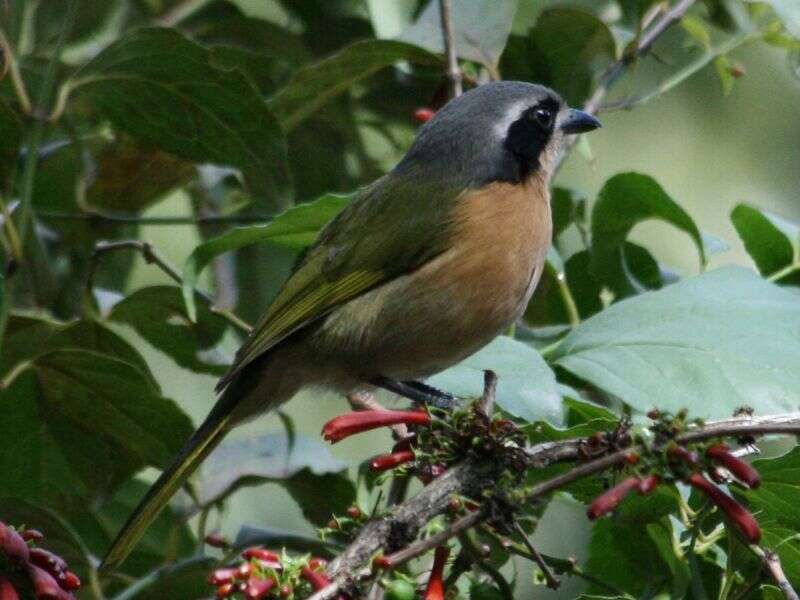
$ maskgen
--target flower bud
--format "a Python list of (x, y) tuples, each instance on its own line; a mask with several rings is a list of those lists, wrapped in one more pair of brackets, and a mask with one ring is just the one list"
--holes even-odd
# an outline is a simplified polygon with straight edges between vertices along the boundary
[(760, 474), (751, 465), (732, 454), (729, 447), (724, 444), (717, 444), (708, 448), (706, 453), (708, 458), (718, 463), (724, 467), (735, 477), (751, 488), (757, 488), (761, 482)]
[(630, 492), (639, 487), (641, 481), (636, 477), (628, 477), (603, 493), (594, 500), (587, 511), (587, 515), (589, 519), (593, 520), (613, 511)]
[(435, 552), (434, 561), (424, 596), (424, 600), (444, 600), (445, 594), (444, 581), (443, 577), (444, 569), (450, 550), (448, 546), (438, 546)]
[(436, 112), (430, 108), (422, 107), (415, 110), (414, 115), (415, 120), (421, 123), (425, 123), (430, 120), (435, 116)]
[(24, 539), (11, 527), (0, 521), (0, 552), (4, 553), (9, 561), (21, 564), (29, 562), (30, 550)]
[(759, 526), (754, 516), (734, 499), (723, 492), (711, 483), (701, 473), (694, 473), (687, 479), (688, 483), (703, 493), (718, 507), (723, 511), (731, 522), (748, 542), (755, 544), (760, 541), (761, 533)]
[(392, 469), (400, 465), (414, 460), (415, 456), (414, 452), (411, 450), (406, 450), (380, 455), (373, 458), (370, 462), (370, 470), (381, 472)]

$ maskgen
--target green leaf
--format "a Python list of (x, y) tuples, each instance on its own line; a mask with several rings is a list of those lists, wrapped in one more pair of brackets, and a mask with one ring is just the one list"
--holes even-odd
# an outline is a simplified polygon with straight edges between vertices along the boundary
[(481, 397), (483, 390), (483, 371), (493, 370), (499, 377), (496, 398), (497, 405), (514, 416), (529, 421), (543, 420), (556, 424), (563, 423), (563, 410), (554, 374), (538, 352), (529, 346), (506, 336), (500, 336), (482, 349), (457, 365), (432, 377), (429, 381), (431, 385), (462, 397)]
[(316, 439), (303, 436), (295, 436), (293, 448), (287, 435), (282, 433), (264, 435), (252, 438), (226, 441), (208, 457), (202, 468), (203, 477), (198, 487), (198, 501), (204, 506), (220, 502), (240, 487), (257, 485), (271, 481), (284, 481), (292, 478), (303, 470), (308, 469), (310, 476), (321, 476), (332, 473), (340, 473), (347, 467), (346, 463), (334, 458), (328, 447)]
[(285, 131), (290, 131), (305, 119), (333, 98), (347, 90), (355, 83), (386, 67), (403, 60), (426, 65), (436, 65), (440, 63), (440, 59), (427, 51), (412, 44), (397, 41), (372, 39), (357, 42), (320, 62), (297, 71), (290, 81), (268, 101), (268, 105), (273, 114), (278, 118)]
[(690, 236), (695, 244), (702, 264), (706, 262), (705, 252), (701, 233), (692, 219), (661, 187), (652, 177), (636, 173), (623, 173), (610, 178), (602, 188), (592, 213), (592, 226), (591, 270), (603, 283), (619, 279), (625, 268), (623, 260), (627, 256), (623, 251), (625, 242), (633, 227), (643, 221), (651, 219), (662, 220), (673, 225)]
[(86, 202), (92, 207), (102, 210), (133, 212), (140, 212), (153, 205), (174, 189), (190, 181), (197, 172), (193, 165), (159, 149), (142, 144), (128, 136), (122, 136), (113, 143), (105, 145), (95, 157), (96, 170), (86, 191)]
[(21, 143), (23, 130), (21, 121), (18, 115), (4, 102), (0, 99), (0, 184), (4, 184), (6, 178), (14, 167), (17, 161)]
[[(496, 66), (507, 41), (517, 9), (517, 0), (472, 0), (468, 2), (462, 2), (452, 11), (451, 16), (454, 38), (457, 55), (461, 58), (492, 67)], [(441, 30), (441, 16), (439, 2), (429, 2), (416, 21), (408, 27), (400, 34), (399, 39), (440, 54), (444, 52), (444, 45)]]
[(753, 512), (757, 513), (760, 524), (764, 527), (774, 525), (800, 532), (800, 515), (793, 507), (799, 506), (800, 500), (800, 448), (795, 448), (788, 453), (777, 458), (755, 460), (753, 465), (761, 475), (762, 481), (760, 488), (752, 490), (742, 490), (738, 488), (733, 488), (737, 495), (746, 499), (749, 507)]
[(202, 270), (218, 255), (253, 244), (263, 243), (298, 251), (312, 244), (323, 227), (346, 206), (352, 196), (328, 194), (311, 203), (296, 206), (275, 217), (269, 224), (233, 229), (218, 237), (203, 243), (196, 247), (184, 265), (182, 277), (183, 285), (183, 297), (189, 317), (192, 321), (196, 321), (197, 313), (193, 289)]
[(800, 4), (795, 0), (758, 0), (764, 2), (772, 7), (777, 15), (782, 21), (784, 26), (789, 33), (796, 38), (800, 39)]
[(613, 60), (617, 57), (616, 40), (605, 23), (588, 11), (571, 8), (551, 8), (543, 11), (528, 37), (528, 56), (533, 80), (549, 85), (562, 95), (569, 104), (578, 105), (588, 96), (597, 67)]
[[(333, 514), (341, 515), (356, 501), (356, 488), (354, 483), (344, 474), (327, 473), (322, 475), (314, 475), (310, 469), (303, 469), (291, 478), (285, 481), (285, 486), (288, 492), (301, 508), (304, 516), (312, 524), (322, 528), (328, 522)], [(320, 490), (324, 490), (324, 494), (320, 494)]]
[[(123, 565), (123, 572), (140, 577), (163, 565), (165, 561), (171, 561), (178, 557), (190, 555), (196, 548), (196, 542), (183, 514), (176, 510), (171, 503), (163, 510), (148, 528), (141, 540)], [(127, 520), (150, 487), (151, 483), (136, 479), (129, 479), (117, 490), (115, 494), (100, 507), (82, 505), (66, 514), (71, 523), (75, 524), (96, 556), (103, 555), (122, 526)]]
[(552, 191), (551, 205), (552, 209), (553, 229), (553, 237), (555, 238), (559, 235), (572, 224), (576, 222), (583, 223), (586, 212), (586, 199), (584, 195), (574, 190), (560, 187), (554, 187)]
[(172, 29), (146, 28), (132, 31), (107, 48), (75, 74), (68, 82), (76, 98), (84, 99), (103, 112), (117, 127), (144, 142), (189, 160), (235, 166), (241, 170), (254, 192), (269, 201), (272, 206), (280, 206), (287, 195), (290, 184), (285, 143), (280, 126), (257, 91), (241, 73), (213, 68), (209, 51)]
[(15, 365), (54, 350), (69, 349), (76, 349), (92, 351), (109, 356), (127, 363), (138, 370), (154, 387), (158, 386), (144, 359), (135, 348), (118, 335), (96, 321), (90, 320), (81, 320), (68, 323), (30, 315), (10, 315), (5, 334), (5, 346), (0, 357), (0, 374), (7, 374)]
[(800, 227), (776, 215), (745, 204), (738, 204), (731, 213), (731, 220), (748, 253), (762, 275), (769, 276), (797, 262), (800, 254)]
[(36, 358), (0, 394), (0, 409), (5, 416), (0, 427), (3, 439), (15, 439), (14, 445), (0, 446), (0, 488), (36, 502), (44, 498), (55, 502), (65, 494), (71, 498), (94, 498), (108, 493), (146, 464), (164, 468), (193, 429), (191, 423), (172, 401), (162, 397), (157, 387), (138, 369), (127, 363), (99, 353), (73, 349), (52, 351)]
[(765, 281), (745, 269), (731, 267), (716, 270), (618, 303), (584, 322), (572, 331), (555, 350), (552, 357), (556, 364), (604, 391), (617, 396), (636, 409), (644, 412), (654, 407), (672, 411), (687, 407), (694, 418), (720, 418), (730, 416), (736, 408), (746, 404), (762, 415), (795, 409), (800, 405), (800, 341), (789, 324), (800, 321), (800, 297)]
[(198, 319), (194, 323), (189, 319), (179, 288), (165, 285), (142, 288), (115, 304), (107, 317), (109, 320), (128, 324), (157, 349), (173, 358), (178, 365), (197, 372), (221, 375), (227, 369), (228, 360), (214, 349), (227, 328), (227, 321), (211, 311), (206, 303), (200, 303)]

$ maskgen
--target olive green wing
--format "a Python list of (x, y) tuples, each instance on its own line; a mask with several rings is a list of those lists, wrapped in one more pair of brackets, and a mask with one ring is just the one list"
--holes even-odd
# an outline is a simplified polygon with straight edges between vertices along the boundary
[(455, 192), (446, 190), (444, 186), (411, 184), (394, 180), (388, 175), (362, 191), (321, 233), (316, 243), (310, 248), (238, 352), (231, 368), (219, 382), (217, 390), (224, 388), (250, 363), (296, 331), (327, 314), (337, 306), (420, 266), (446, 249)]

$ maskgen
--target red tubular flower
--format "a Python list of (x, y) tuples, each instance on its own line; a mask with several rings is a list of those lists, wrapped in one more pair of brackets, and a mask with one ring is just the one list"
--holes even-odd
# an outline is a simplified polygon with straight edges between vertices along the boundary
[(445, 594), (443, 575), (445, 566), (450, 550), (448, 546), (438, 546), (435, 552), (433, 565), (424, 596), (424, 600), (444, 600)]
[(668, 450), (668, 454), (669, 458), (677, 461), (681, 461), (692, 467), (697, 467), (699, 464), (699, 458), (696, 452), (690, 451), (683, 447), (679, 446), (674, 446)]
[(221, 599), (227, 598), (233, 594), (236, 590), (235, 583), (226, 583), (217, 587), (216, 598)]
[(380, 472), (392, 469), (400, 465), (414, 460), (415, 456), (414, 452), (411, 450), (403, 450), (388, 454), (384, 454), (374, 457), (370, 462), (370, 468), (371, 470)]
[(35, 529), (27, 529), (19, 533), (25, 541), (32, 541), (36, 542), (44, 538), (43, 533)]
[(4, 553), (9, 560), (13, 562), (23, 564), (28, 562), (30, 557), (30, 551), (27, 544), (20, 534), (11, 527), (0, 521), (0, 552)]
[(751, 488), (757, 488), (761, 482), (760, 474), (751, 465), (732, 454), (729, 447), (724, 444), (717, 444), (708, 448), (706, 454), (710, 459), (726, 468), (732, 474), (738, 479)]
[(280, 557), (276, 554), (260, 547), (250, 547), (242, 552), (241, 556), (247, 560), (255, 559), (263, 567), (278, 570), (283, 568)]
[(415, 120), (421, 123), (424, 123), (430, 120), (434, 117), (436, 113), (432, 108), (422, 107), (415, 110), (414, 115)]
[(28, 564), (28, 573), (32, 583), (37, 600), (64, 600), (69, 598), (73, 598), (73, 596), (64, 591), (53, 576), (42, 568), (33, 564)]
[(68, 591), (75, 591), (81, 587), (81, 581), (77, 575), (73, 572), (68, 570), (64, 573), (63, 580), (59, 583), (61, 583), (62, 587)]
[(644, 495), (651, 493), (660, 483), (660, 478), (657, 474), (652, 474), (640, 480), (637, 490), (639, 494)]
[(208, 580), (211, 585), (219, 586), (233, 582), (238, 574), (238, 568), (221, 568), (213, 571)]
[(19, 600), (19, 596), (16, 590), (13, 586), (10, 581), (0, 576), (0, 600)]
[(592, 520), (596, 519), (614, 510), (626, 496), (632, 491), (639, 488), (640, 484), (640, 480), (636, 477), (629, 477), (619, 483), (606, 491), (594, 500), (587, 511), (588, 518)]
[(709, 481), (700, 473), (694, 473), (687, 479), (688, 483), (703, 493), (717, 506), (722, 510), (747, 541), (754, 544), (759, 542), (761, 535), (759, 526), (754, 516), (734, 499), (723, 492)]
[(303, 566), (301, 572), (303, 577), (311, 584), (312, 588), (316, 591), (322, 590), (330, 584), (330, 579), (324, 574), (313, 570), (307, 566)]
[(44, 569), (53, 576), (55, 577), (67, 570), (67, 564), (65, 560), (59, 556), (42, 548), (34, 548), (30, 550), (30, 562), (35, 565)]
[(244, 592), (245, 598), (249, 600), (260, 600), (268, 595), (275, 584), (274, 580), (270, 578), (264, 579), (251, 578), (248, 582)]
[(401, 424), (430, 426), (430, 416), (425, 411), (400, 411), (378, 410), (376, 411), (361, 411), (348, 413), (334, 418), (325, 424), (322, 431), (324, 439), (334, 443), (342, 440), (354, 434), (386, 426)]

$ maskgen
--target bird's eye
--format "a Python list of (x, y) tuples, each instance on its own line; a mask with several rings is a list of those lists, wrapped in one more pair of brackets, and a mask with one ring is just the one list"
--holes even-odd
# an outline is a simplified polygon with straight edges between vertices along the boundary
[(544, 129), (548, 129), (552, 126), (554, 117), (553, 113), (550, 109), (544, 108), (536, 108), (533, 113), (533, 117), (538, 124)]

